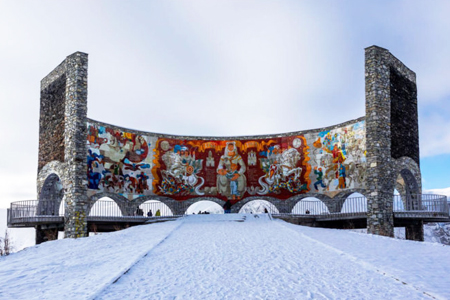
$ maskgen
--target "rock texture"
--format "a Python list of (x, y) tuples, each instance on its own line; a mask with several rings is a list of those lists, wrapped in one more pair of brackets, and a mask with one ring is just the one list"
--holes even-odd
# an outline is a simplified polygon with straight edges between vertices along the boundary
[[(368, 190), (368, 212), (367, 221), (369, 233), (384, 235), (394, 237), (393, 192), (396, 187), (401, 188), (403, 200), (413, 197), (421, 191), (420, 171), (418, 162), (419, 152), (416, 78), (415, 73), (408, 68), (387, 50), (376, 46), (365, 48), (366, 113), (366, 143), (368, 166), (367, 186)], [(419, 240), (423, 240), (423, 229), (415, 234), (408, 234)], [(421, 226), (416, 224), (410, 231)], [(399, 176), (403, 180), (398, 180)]]
[[(86, 179), (86, 145), (87, 89), (87, 53), (76, 52), (66, 58), (63, 62), (41, 81), (41, 105), (38, 177), (37, 181), (39, 200), (45, 200), (53, 197), (45, 191), (51, 191), (57, 177), (61, 183), (64, 194), (63, 198), (65, 207), (65, 237), (81, 237), (87, 235), (87, 226), (86, 213), (88, 209)], [(52, 180), (46, 180), (51, 176)]]

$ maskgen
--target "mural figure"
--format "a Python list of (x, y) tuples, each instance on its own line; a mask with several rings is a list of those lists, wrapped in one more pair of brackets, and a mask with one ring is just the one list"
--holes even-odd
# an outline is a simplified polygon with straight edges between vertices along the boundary
[(326, 188), (326, 186), (323, 182), (323, 175), (322, 168), (318, 168), (317, 166), (315, 167), (314, 168), (314, 174), (317, 175), (316, 182), (314, 184), (315, 190), (318, 191), (318, 186), (319, 184), (322, 188)]
[(88, 182), (88, 189), (112, 192), (126, 196), (133, 194), (128, 198), (132, 199), (134, 194), (143, 195), (151, 194), (151, 180), (150, 176), (151, 164), (151, 158), (148, 154), (151, 143), (147, 141), (145, 136), (124, 132), (100, 125), (88, 124), (88, 136), (87, 140), (88, 146), (87, 160), (88, 164), (87, 172)]
[[(319, 185), (327, 191), (334, 191), (361, 186), (365, 180), (365, 138), (364, 129), (365, 123), (362, 121), (346, 127), (335, 129), (331, 131), (319, 132), (317, 139), (313, 143), (313, 155), (312, 164), (314, 164), (314, 173), (317, 177), (314, 186), (317, 191)], [(322, 168), (322, 178), (320, 181), (318, 172), (317, 168)]]
[(295, 194), (308, 192), (312, 189), (318, 192), (328, 193), (331, 197), (341, 190), (352, 188), (363, 188), (366, 174), (365, 129), (365, 122), (361, 121), (347, 126), (319, 132), (311, 132), (304, 135), (286, 136), (269, 139), (259, 139), (227, 141), (223, 140), (184, 140), (132, 133), (95, 123), (88, 123), (87, 186), (91, 195), (103, 191), (120, 194), (132, 200), (139, 196), (156, 194), (168, 196), (180, 201), (207, 194), (224, 200), (237, 201), (248, 195), (273, 195), (280, 199), (286, 199)]
[(226, 174), (227, 179), (231, 180), (230, 181), (230, 188), (232, 199), (233, 200), (239, 199), (240, 197), (240, 195), (238, 191), (238, 184), (237, 180), (239, 176), (239, 174), (237, 170), (238, 166), (237, 164), (231, 163), (230, 167), (231, 171)]
[(281, 189), (286, 189), (290, 192), (299, 192), (307, 189), (307, 185), (302, 183), (300, 177), (303, 169), (298, 165), (302, 157), (296, 148), (290, 148), (284, 151), (281, 149), (280, 145), (270, 146), (267, 152), (262, 152), (261, 154), (267, 157), (260, 160), (261, 164), (261, 168), (266, 174), (259, 178), (259, 182), (261, 186), (257, 191), (258, 194), (263, 195), (272, 192), (277, 194), (281, 192)]
[[(238, 200), (242, 197), (246, 190), (246, 178), (245, 174), (246, 170), (246, 166), (240, 154), (238, 154), (236, 144), (235, 142), (227, 142), (224, 153), (221, 157), (217, 170), (217, 190), (221, 195), (225, 196), (229, 199)], [(234, 194), (232, 194), (232, 185), (234, 189)]]
[(103, 164), (103, 156), (89, 150), (89, 153), (87, 161), (88, 165), (88, 188), (91, 189), (99, 189), (100, 182), (104, 175), (105, 170)]
[(247, 162), (248, 166), (256, 166), (257, 164), (257, 159), (256, 152), (252, 150), (252, 151), (249, 152)]
[(347, 188), (346, 187), (346, 169), (344, 165), (342, 163), (339, 168), (339, 183), (338, 188), (343, 189)]
[(194, 151), (191, 155), (189, 148), (184, 145), (175, 145), (173, 151), (168, 151), (161, 157), (166, 166), (166, 170), (161, 170), (162, 180), (161, 186), (159, 187), (161, 192), (168, 195), (203, 195), (204, 193), (200, 191), (200, 189), (204, 183), (204, 178), (197, 175), (203, 169), (203, 160), (201, 159), (196, 160)]
[(209, 151), (208, 156), (206, 159), (206, 167), (214, 167), (215, 165), (215, 164), (214, 158), (211, 151)]

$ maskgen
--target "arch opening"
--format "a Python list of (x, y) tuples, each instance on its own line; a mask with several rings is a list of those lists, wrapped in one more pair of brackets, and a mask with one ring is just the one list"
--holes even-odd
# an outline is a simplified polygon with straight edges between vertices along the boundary
[[(420, 191), (419, 185), (415, 177), (412, 172), (408, 169), (402, 169), (399, 173), (396, 181), (395, 188), (399, 192), (399, 196), (394, 196), (394, 201), (399, 205), (397, 208), (400, 209), (403, 203), (403, 210), (418, 210), (422, 207)], [(400, 198), (397, 201), (396, 198)], [(396, 207), (394, 205), (394, 210)]]
[[(64, 194), (64, 190), (63, 185), (58, 175), (53, 173), (46, 178), (39, 195), (39, 201), (37, 211), (37, 215), (59, 215), (61, 208), (60, 208)], [(64, 213), (64, 204), (62, 210)]]
[(342, 207), (341, 209), (341, 213), (352, 213), (363, 212), (367, 212), (367, 198), (363, 195), (359, 193), (356, 192), (349, 195), (344, 202)]
[(198, 214), (202, 213), (213, 214), (223, 214), (224, 210), (222, 206), (215, 202), (207, 200), (203, 200), (194, 203), (189, 206), (185, 214)]
[(279, 214), (279, 211), (276, 206), (272, 203), (266, 200), (258, 199), (254, 200), (252, 200), (243, 205), (239, 211), (239, 213), (251, 213), (255, 214), (264, 213)]
[(95, 202), (91, 207), (91, 208), (89, 212), (89, 216), (104, 217), (119, 217), (123, 216), (123, 215), (122, 211), (117, 203), (112, 199), (108, 197), (103, 197), (99, 199), (95, 201)]
[(312, 214), (310, 215), (328, 214), (329, 210), (325, 203), (319, 199), (315, 197), (306, 197), (301, 200), (295, 204), (292, 210), (292, 214), (303, 215), (307, 215)]
[(169, 208), (169, 206), (162, 202), (158, 200), (147, 200), (138, 206), (134, 212), (135, 217), (136, 216), (157, 217), (169, 216), (173, 216), (174, 215), (173, 211)]
[(394, 191), (393, 202), (393, 207), (394, 211), (403, 211), (405, 210), (405, 206), (403, 198), (401, 193), (395, 187)]

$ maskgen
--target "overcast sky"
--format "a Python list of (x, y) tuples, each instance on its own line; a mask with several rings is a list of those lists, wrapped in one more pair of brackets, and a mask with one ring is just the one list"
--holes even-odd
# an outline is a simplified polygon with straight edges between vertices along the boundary
[(263, 1), (110, 1), (0, 1), (0, 121), (2, 132), (0, 167), (0, 207), (7, 207), (9, 202), (36, 198), (40, 80), (73, 52), (80, 51), (89, 53), (88, 88), (88, 117), (97, 120), (125, 127), (147, 131), (191, 135), (242, 135), (287, 132), (329, 126), (365, 115), (364, 74), (364, 48), (374, 44), (386, 48), (417, 74), (420, 125), (421, 163), (424, 189), (447, 188), (450, 184), (450, 1), (348, 1)]

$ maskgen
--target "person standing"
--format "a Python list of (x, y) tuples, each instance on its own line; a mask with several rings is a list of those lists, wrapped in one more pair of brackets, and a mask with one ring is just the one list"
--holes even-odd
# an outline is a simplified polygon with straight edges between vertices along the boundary
[(223, 206), (225, 215), (226, 214), (232, 213), (231, 212), (231, 201), (229, 200), (228, 199), (224, 205)]

